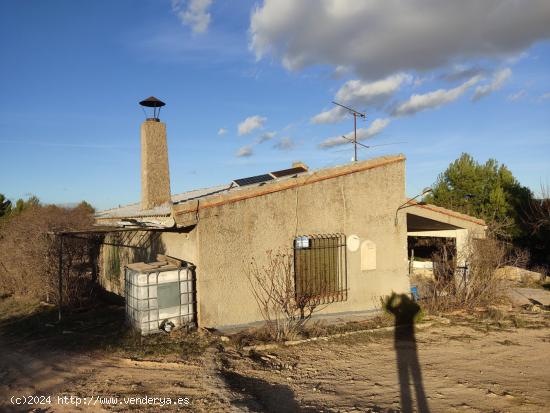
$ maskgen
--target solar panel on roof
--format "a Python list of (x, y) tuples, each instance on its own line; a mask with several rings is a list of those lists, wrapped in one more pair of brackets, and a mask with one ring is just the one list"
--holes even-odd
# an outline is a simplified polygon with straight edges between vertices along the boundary
[(256, 184), (269, 181), (275, 179), (269, 174), (261, 174), (263, 175), (259, 175), (245, 178), (237, 179), (233, 180), (235, 181), (233, 182), (239, 186), (244, 186), (249, 185)]
[(308, 170), (301, 166), (297, 166), (299, 167), (295, 167), (287, 169), (276, 171), (270, 174), (277, 178), (293, 175), (300, 173), (307, 172), (307, 171)]

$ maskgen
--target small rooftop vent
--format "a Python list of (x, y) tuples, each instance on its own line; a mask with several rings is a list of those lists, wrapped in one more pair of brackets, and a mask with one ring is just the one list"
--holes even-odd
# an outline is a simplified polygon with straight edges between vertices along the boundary
[(245, 178), (236, 179), (233, 181), (236, 185), (240, 186), (244, 186), (262, 183), (273, 180), (274, 178), (272, 175), (268, 174), (261, 174), (263, 175), (259, 175)]

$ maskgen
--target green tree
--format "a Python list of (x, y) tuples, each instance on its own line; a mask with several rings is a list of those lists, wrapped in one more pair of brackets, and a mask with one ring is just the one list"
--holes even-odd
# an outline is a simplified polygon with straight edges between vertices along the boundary
[(528, 188), (521, 185), (506, 166), (493, 159), (489, 159), (483, 164), (476, 161), (469, 154), (463, 153), (457, 160), (453, 161), (445, 171), (439, 175), (432, 188), (433, 192), (427, 195), (424, 201), (484, 219), (493, 233), (500, 237), (518, 240), (526, 235), (526, 230), (524, 225), (523, 214), (532, 198), (532, 193)]
[(15, 207), (13, 211), (15, 213), (20, 213), (27, 209), (40, 205), (40, 201), (35, 195), (31, 196), (26, 200), (21, 199), (21, 198), (16, 201)]

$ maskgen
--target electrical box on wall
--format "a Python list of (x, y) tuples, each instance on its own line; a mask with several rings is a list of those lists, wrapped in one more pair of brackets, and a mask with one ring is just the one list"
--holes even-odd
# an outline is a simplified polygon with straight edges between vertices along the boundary
[(309, 237), (305, 236), (300, 236), (295, 239), (295, 248), (298, 249), (305, 249), (310, 247), (310, 241)]
[(361, 270), (363, 271), (376, 270), (376, 245), (373, 241), (365, 240), (361, 245)]

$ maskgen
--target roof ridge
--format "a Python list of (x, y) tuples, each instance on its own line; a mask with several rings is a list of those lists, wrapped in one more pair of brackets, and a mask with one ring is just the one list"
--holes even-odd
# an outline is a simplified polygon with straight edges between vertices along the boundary
[[(322, 176), (317, 178), (322, 180), (341, 175), (337, 172), (333, 177), (334, 171), (344, 171), (343, 174), (353, 173), (366, 169), (375, 168), (393, 162), (402, 161), (406, 159), (403, 154), (397, 154), (377, 157), (357, 162), (318, 168), (314, 170), (309, 170), (298, 175), (302, 177)], [(232, 182), (222, 184), (196, 188), (176, 194), (171, 195), (170, 200), (173, 206), (185, 204), (186, 201), (190, 201), (197, 198), (207, 198), (214, 195), (221, 195), (218, 193), (205, 193), (193, 198), (177, 200), (174, 198), (183, 197), (194, 192), (201, 192), (215, 190), (214, 192), (221, 192), (226, 189), (231, 192)], [(140, 205), (139, 201), (132, 203), (104, 210), (99, 211), (94, 215), (98, 218), (105, 218), (105, 215), (116, 213), (126, 208), (134, 208)], [(129, 212), (130, 216), (136, 216), (142, 214), (152, 213), (158, 206), (144, 211)], [(276, 178), (266, 184), (270, 185), (287, 181), (289, 177), (284, 177)], [(249, 189), (255, 188), (255, 186), (246, 187), (237, 187), (234, 188), (248, 192)], [(161, 212), (156, 211), (155, 216)]]
[[(402, 154), (397, 155), (377, 157), (368, 160), (326, 168), (322, 168), (302, 174), (293, 182), (287, 179), (276, 179), (265, 183), (264, 187), (254, 186), (239, 188), (242, 190), (241, 194), (231, 192), (226, 199), (210, 200), (203, 201), (199, 209), (209, 208), (224, 204), (237, 202), (251, 198), (285, 190), (300, 186), (312, 184), (318, 182), (351, 174), (381, 167), (397, 162), (402, 162), (407, 158)], [(174, 215), (180, 215), (189, 212), (197, 210), (195, 205), (188, 211), (184, 209), (173, 210)]]

